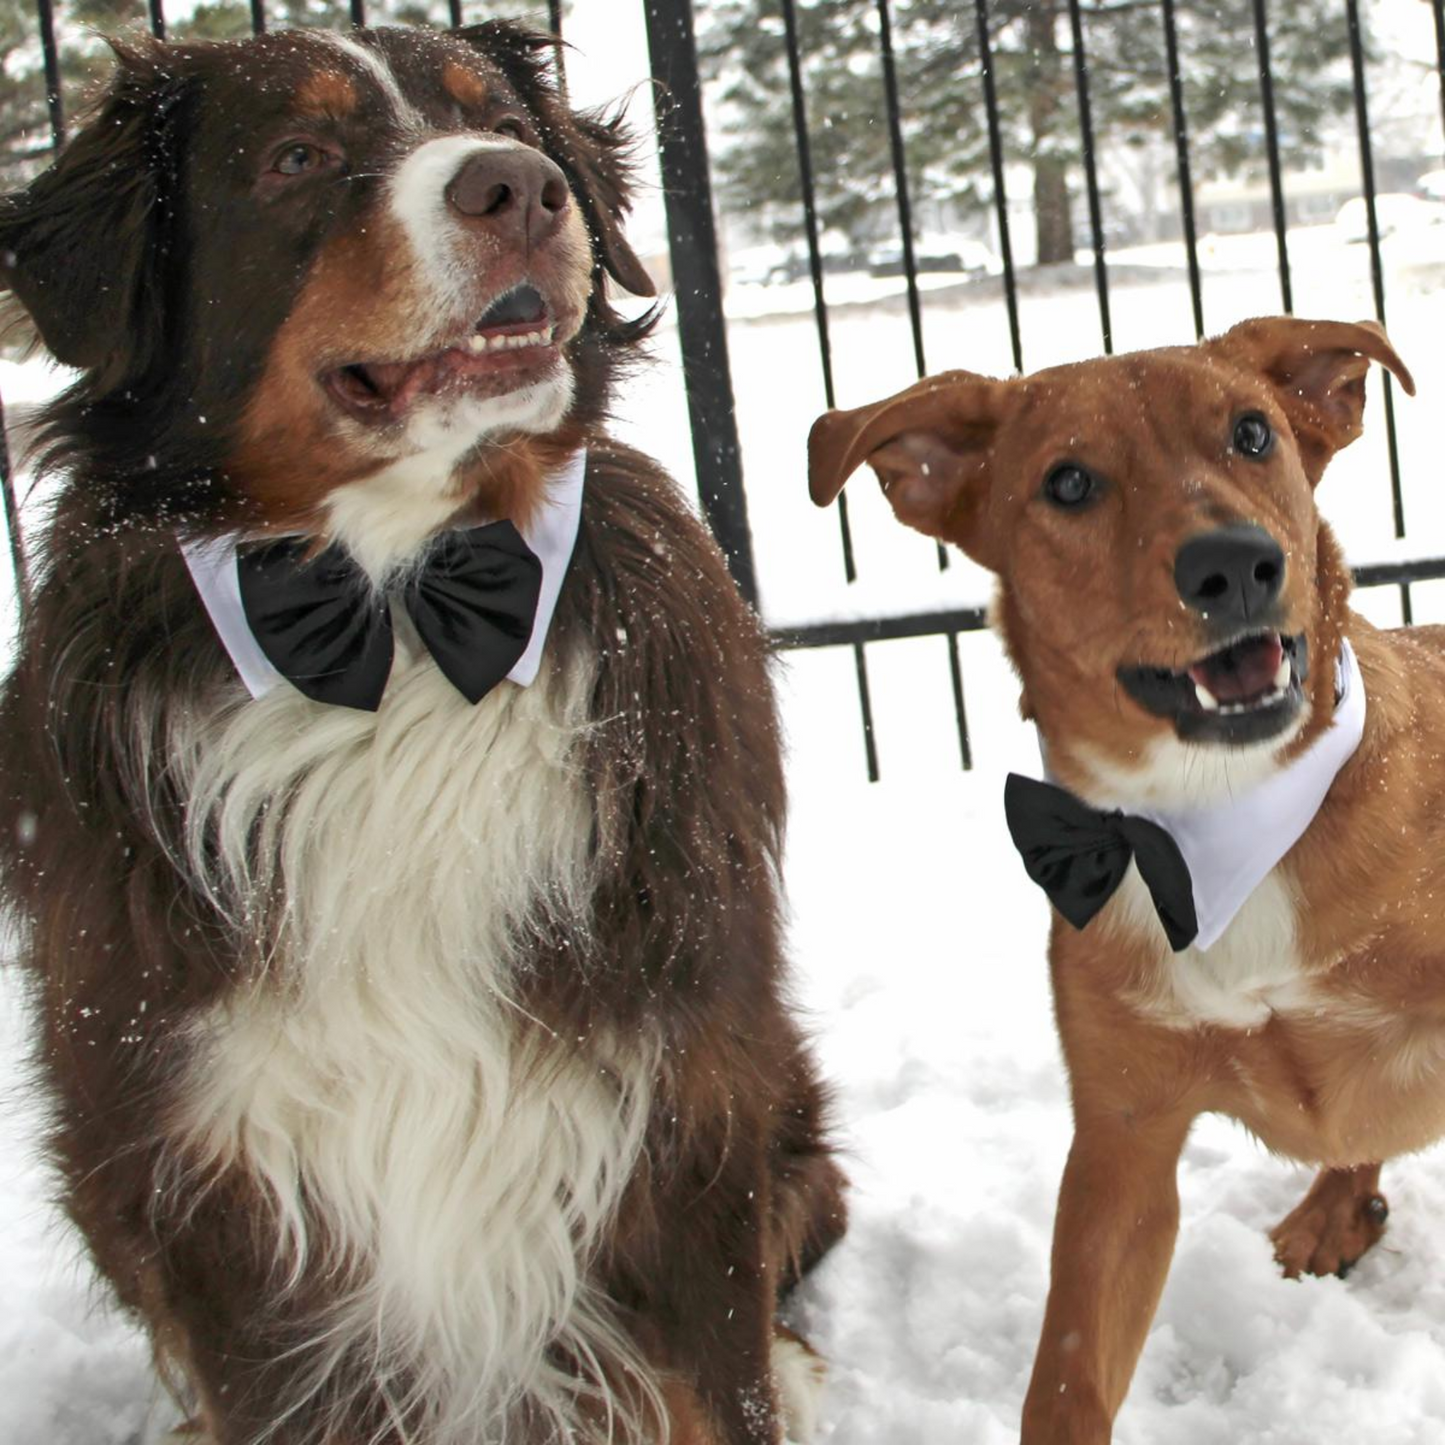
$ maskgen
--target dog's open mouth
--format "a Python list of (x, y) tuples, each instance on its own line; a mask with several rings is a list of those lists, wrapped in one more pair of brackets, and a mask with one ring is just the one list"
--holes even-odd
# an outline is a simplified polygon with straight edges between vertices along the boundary
[(1242, 744), (1264, 741), (1282, 732), (1297, 716), (1303, 703), (1303, 683), (1308, 674), (1307, 641), (1303, 634), (1286, 636), (1269, 630), (1244, 634), (1179, 671), (1149, 666), (1120, 667), (1116, 677), (1130, 697), (1149, 712), (1172, 721), (1182, 740)]
[(521, 285), (502, 296), (487, 309), (464, 342), (410, 360), (351, 363), (327, 372), (321, 378), (324, 388), (347, 413), (366, 422), (383, 422), (398, 419), (421, 397), (461, 391), (480, 397), (500, 395), (528, 382), (535, 373), (554, 364), (556, 353), (553, 341), (555, 326), (542, 295), (531, 285)]

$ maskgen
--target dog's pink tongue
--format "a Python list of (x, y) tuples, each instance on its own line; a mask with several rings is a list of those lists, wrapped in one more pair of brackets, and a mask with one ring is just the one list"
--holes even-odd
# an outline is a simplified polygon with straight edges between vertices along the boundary
[(1187, 669), (1190, 679), (1205, 688), (1221, 703), (1241, 702), (1263, 694), (1272, 687), (1283, 658), (1283, 645), (1277, 633), (1245, 640), (1207, 658)]

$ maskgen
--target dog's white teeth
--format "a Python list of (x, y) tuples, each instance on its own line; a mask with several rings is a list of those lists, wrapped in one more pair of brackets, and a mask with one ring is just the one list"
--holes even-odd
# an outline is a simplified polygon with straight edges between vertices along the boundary
[(1282, 659), (1280, 666), (1273, 680), (1273, 686), (1275, 690), (1282, 691), (1288, 688), (1291, 682), (1292, 666), (1290, 657), (1286, 654)]
[(1285, 700), (1287, 693), (1287, 684), (1283, 686), (1275, 685), (1268, 691), (1252, 701), (1242, 703), (1220, 704), (1214, 703), (1210, 710), (1218, 711), (1221, 717), (1240, 715), (1269, 708)]
[(487, 352), (541, 345), (549, 343), (553, 335), (553, 329), (549, 326), (528, 333), (490, 336), (482, 333), (475, 333), (467, 339), (467, 348), (474, 354), (482, 354)]
[(1217, 698), (1206, 688), (1196, 681), (1195, 687), (1197, 699), (1201, 708), (1207, 711), (1219, 711), (1221, 706)]

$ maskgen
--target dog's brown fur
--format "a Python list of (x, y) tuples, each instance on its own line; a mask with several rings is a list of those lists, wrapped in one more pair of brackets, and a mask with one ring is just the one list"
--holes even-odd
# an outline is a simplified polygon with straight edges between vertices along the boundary
[[(1338, 543), (1315, 509), (1313, 491), (1331, 455), (1360, 434), (1368, 360), (1383, 362), (1412, 391), (1409, 374), (1379, 328), (1281, 319), (1252, 321), (1202, 345), (1107, 358), (1004, 382), (956, 372), (927, 380), (881, 404), (822, 417), (810, 438), (813, 499), (826, 505), (861, 462), (873, 465), (899, 518), (958, 546), (998, 574), (997, 620), (1057, 778), (1079, 796), (1102, 807), (1178, 803), (1184, 780), (1159, 760), (1175, 729), (1120, 690), (1116, 670), (1145, 663), (1179, 671), (1211, 649), (1207, 626), (1177, 591), (1173, 563), (1184, 541), (1217, 526), (1251, 522), (1269, 531), (1286, 552), (1279, 631), (1306, 635), (1311, 660), (1305, 726), (1275, 751), (1256, 749), (1251, 778), (1301, 752), (1324, 730), (1334, 710), (1334, 660), (1345, 637), (1357, 654), (1368, 702), (1364, 737), (1308, 829), (1274, 873), (1293, 918), (1295, 999), (1259, 994), (1260, 1024), (1247, 1028), (1192, 1014), (1175, 982), (1199, 957), (1171, 955), (1160, 930), (1117, 898), (1082, 932), (1054, 917), (1050, 954), (1057, 1020), (1071, 1083), (1076, 1130), (1058, 1203), (1049, 1304), (1022, 1427), (1026, 1445), (1097, 1445), (1108, 1440), (1166, 1276), (1179, 1217), (1175, 1165), (1194, 1117), (1216, 1111), (1239, 1119), (1273, 1151), (1322, 1166), (1310, 1195), (1272, 1234), (1286, 1273), (1343, 1271), (1380, 1237), (1387, 1208), (1378, 1192), (1379, 1163), (1445, 1134), (1445, 1096), (1436, 1073), (1445, 1039), (1445, 725), (1445, 628), (1379, 631), (1348, 608), (1350, 580)], [(1092, 504), (1071, 512), (1049, 503), (1041, 484), (1059, 462), (1079, 463), (1103, 481)], [(1242, 456), (1230, 443), (1233, 419), (1252, 411), (1267, 417), (1277, 442), (1266, 458)]]

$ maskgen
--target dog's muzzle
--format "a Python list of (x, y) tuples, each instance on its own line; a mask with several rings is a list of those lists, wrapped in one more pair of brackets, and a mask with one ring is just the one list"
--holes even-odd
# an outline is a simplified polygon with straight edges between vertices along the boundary
[(1180, 740), (1240, 746), (1267, 741), (1283, 732), (1298, 716), (1304, 700), (1303, 685), (1308, 675), (1308, 646), (1304, 633), (1288, 636), (1267, 629), (1243, 633), (1181, 670), (1144, 665), (1119, 667), (1116, 676), (1124, 691), (1147, 712), (1171, 721)]

